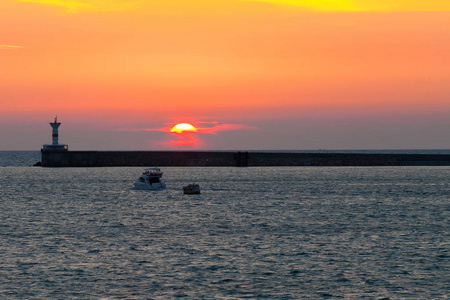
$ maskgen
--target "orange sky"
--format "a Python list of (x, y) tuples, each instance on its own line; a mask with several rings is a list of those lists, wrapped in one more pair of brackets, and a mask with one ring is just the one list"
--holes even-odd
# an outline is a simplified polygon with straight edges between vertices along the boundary
[(45, 124), (57, 114), (77, 126), (93, 116), (100, 118), (106, 127), (134, 127), (151, 115), (153, 120), (146, 127), (159, 128), (170, 122), (214, 121), (260, 127), (264, 120), (300, 120), (314, 117), (323, 119), (325, 124), (332, 119), (364, 118), (390, 115), (393, 121), (412, 116), (429, 116), (450, 117), (450, 2), (446, 0), (423, 1), (327, 0), (260, 0), (129, 1), (113, 0), (3, 0), (0, 4), (0, 116), (5, 127), (17, 116)]

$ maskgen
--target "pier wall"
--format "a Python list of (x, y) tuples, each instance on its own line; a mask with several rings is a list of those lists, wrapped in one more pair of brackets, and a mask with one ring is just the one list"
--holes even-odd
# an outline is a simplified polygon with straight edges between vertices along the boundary
[(286, 153), (264, 152), (231, 152), (199, 151), (42, 151), (42, 166), (47, 167), (91, 167), (136, 166), (234, 166), (240, 167), (253, 166), (450, 166), (450, 155), (434, 154), (377, 154), (321, 153)]

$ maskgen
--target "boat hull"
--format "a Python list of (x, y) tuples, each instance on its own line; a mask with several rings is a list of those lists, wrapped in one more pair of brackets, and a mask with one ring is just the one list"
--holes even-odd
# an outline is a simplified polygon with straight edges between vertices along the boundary
[(201, 194), (199, 185), (191, 185), (183, 187), (183, 190), (184, 194)]
[(153, 184), (139, 182), (135, 182), (134, 185), (134, 189), (139, 190), (161, 190), (166, 189), (166, 187), (165, 183), (162, 182), (158, 183), (151, 183)]

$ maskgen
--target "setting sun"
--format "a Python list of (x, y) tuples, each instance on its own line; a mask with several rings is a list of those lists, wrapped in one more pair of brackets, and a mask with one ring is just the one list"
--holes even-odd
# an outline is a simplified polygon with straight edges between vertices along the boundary
[(176, 125), (171, 129), (171, 132), (181, 133), (185, 131), (191, 131), (196, 132), (196, 128), (190, 124), (186, 123), (180, 123)]

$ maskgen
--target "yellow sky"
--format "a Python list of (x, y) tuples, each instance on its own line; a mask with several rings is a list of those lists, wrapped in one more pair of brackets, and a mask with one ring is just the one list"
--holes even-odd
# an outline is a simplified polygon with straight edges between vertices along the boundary
[(432, 0), (428, 1), (418, 0), (393, 0), (389, 1), (377, 0), (249, 0), (251, 1), (266, 2), (276, 4), (286, 5), (319, 11), (342, 11), (365, 12), (371, 12), (378, 11), (376, 12), (413, 11), (437, 11), (450, 10), (450, 2), (446, 0)]
[[(239, 108), (298, 107), (327, 107), (343, 105), (378, 105), (419, 107), (421, 102), (417, 95), (426, 94), (432, 89), (438, 96), (428, 99), (429, 104), (436, 106), (445, 105), (448, 88), (444, 83), (449, 79), (450, 27), (447, 1), (240, 1), (236, 0), (180, 1), (114, 1), (12, 0), (5, 0), (0, 11), (0, 60), (3, 70), (0, 74), (0, 83), (5, 99), (13, 99), (3, 105), (4, 109), (13, 111), (18, 109), (45, 110), (56, 103), (63, 109), (123, 110), (130, 109), (130, 98), (140, 106), (182, 114), (187, 111)], [(379, 100), (373, 93), (389, 95)], [(393, 86), (398, 86), (398, 91), (389, 93)], [(359, 10), (364, 12), (343, 12), (343, 10)], [(328, 12), (309, 11), (305, 8)], [(412, 85), (417, 91), (409, 91)], [(365, 12), (370, 9), (377, 12)]]
[(253, 1), (253, 2), (270, 3), (276, 5), (282, 5), (318, 11), (417, 11), (441, 11), (450, 10), (450, 2), (446, 0), (393, 0), (389, 1), (371, 0), (241, 0), (230, 0), (226, 1), (216, 0), (205, 0), (201, 1), (197, 0), (186, 1), (182, 0), (148, 1), (131, 0), (127, 1), (119, 0), (89, 0), (84, 1), (70, 0), (18, 0), (22, 2), (58, 6), (63, 7), (72, 12), (81, 11), (103, 11), (139, 9), (147, 8), (164, 10), (166, 9), (188, 11), (202, 11), (216, 7), (223, 10), (224, 6), (232, 7), (239, 3)]

